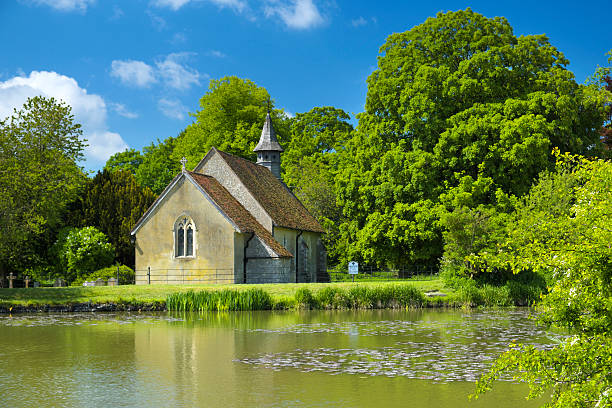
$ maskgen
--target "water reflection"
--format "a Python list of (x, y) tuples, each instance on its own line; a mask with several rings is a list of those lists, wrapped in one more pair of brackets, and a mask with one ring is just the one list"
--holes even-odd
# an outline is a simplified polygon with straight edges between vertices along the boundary
[(460, 311), (420, 310), (415, 311), (286, 312), (218, 313), (197, 314), (137, 313), (0, 316), (0, 362), (0, 405), (13, 407), (112, 406), (279, 406), (433, 406), (474, 407), (495, 405), (499, 408), (538, 405), (524, 402), (525, 387), (513, 384), (501, 384), (500, 391), (470, 404), (465, 396), (473, 390), (473, 381), (512, 340), (547, 348), (550, 343), (546, 332), (533, 326), (526, 310), (464, 312)]

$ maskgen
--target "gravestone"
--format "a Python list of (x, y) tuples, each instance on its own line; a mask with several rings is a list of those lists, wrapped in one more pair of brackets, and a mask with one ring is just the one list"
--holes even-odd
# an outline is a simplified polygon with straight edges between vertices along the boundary
[(108, 286), (117, 286), (117, 280), (114, 278), (110, 278), (108, 281)]
[(33, 287), (35, 288), (39, 288), (40, 286), (40, 282), (36, 281), (33, 283)]
[(9, 288), (13, 288), (13, 282), (16, 278), (16, 276), (11, 272), (9, 276), (7, 278), (9, 281)]
[(66, 287), (66, 283), (63, 279), (59, 278), (54, 281), (53, 287)]
[(106, 286), (106, 282), (100, 278), (95, 281), (94, 286)]

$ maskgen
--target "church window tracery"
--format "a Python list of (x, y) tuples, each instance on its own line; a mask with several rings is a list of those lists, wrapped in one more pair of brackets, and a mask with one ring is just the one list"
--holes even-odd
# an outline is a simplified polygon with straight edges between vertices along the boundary
[(188, 217), (182, 215), (175, 224), (175, 257), (195, 257), (194, 244), (194, 237), (195, 227), (193, 221)]

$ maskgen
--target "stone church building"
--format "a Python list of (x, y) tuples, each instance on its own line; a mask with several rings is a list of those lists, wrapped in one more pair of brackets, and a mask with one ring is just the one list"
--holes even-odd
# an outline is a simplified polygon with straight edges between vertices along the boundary
[(321, 241), (322, 227), (280, 179), (281, 147), (278, 142), (268, 113), (258, 144), (254, 150), (257, 154), (257, 163), (220, 151), (213, 147), (192, 171), (187, 171), (183, 162), (183, 170), (170, 183), (136, 224), (131, 233), (135, 246), (136, 284), (244, 283), (313, 282), (329, 279), (326, 272), (326, 251)]

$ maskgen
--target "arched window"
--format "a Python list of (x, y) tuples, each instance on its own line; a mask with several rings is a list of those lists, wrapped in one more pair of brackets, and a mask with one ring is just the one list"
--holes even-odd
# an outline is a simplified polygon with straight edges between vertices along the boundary
[(185, 216), (181, 216), (175, 224), (175, 257), (191, 257), (195, 256), (194, 245), (194, 237), (195, 227), (193, 221), (189, 218)]

